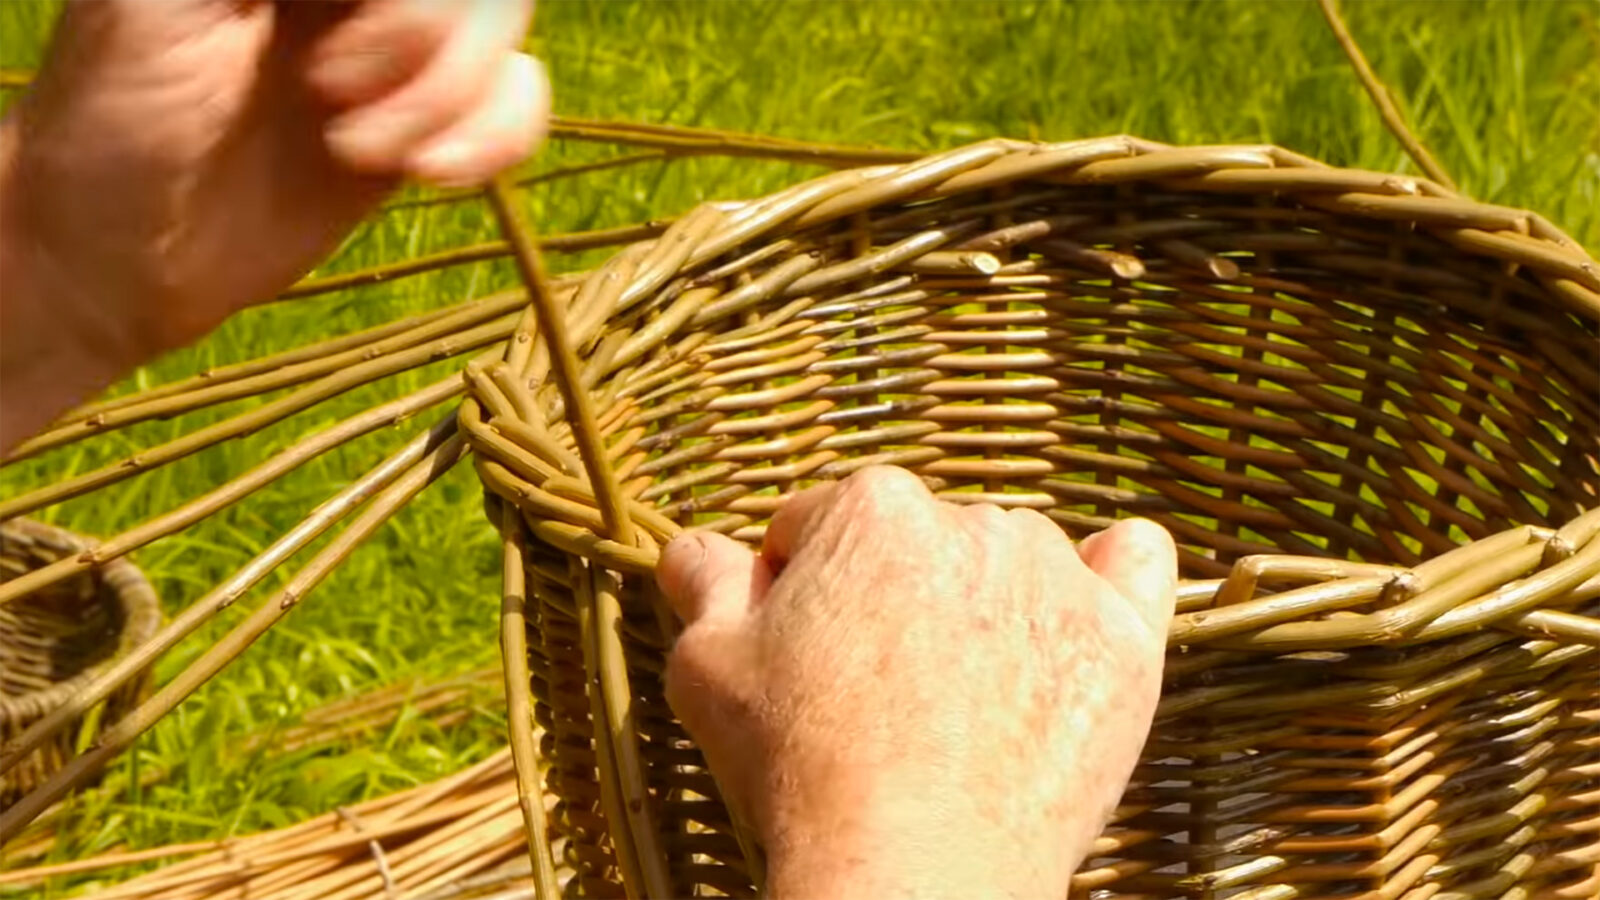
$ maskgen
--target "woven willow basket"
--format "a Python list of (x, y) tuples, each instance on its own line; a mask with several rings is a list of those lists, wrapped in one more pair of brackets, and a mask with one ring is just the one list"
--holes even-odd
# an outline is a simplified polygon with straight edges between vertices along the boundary
[[(161, 622), (158, 599), (146, 578), (131, 562), (120, 558), (37, 594), (0, 606), (0, 744), (10, 740), (86, 684), (121, 655), (150, 637)], [(79, 743), (92, 737), (102, 721), (115, 721), (135, 704), (148, 684), (142, 677), (113, 692), (99, 712), (79, 717), (66, 729), (0, 777), (0, 807), (8, 806), (66, 763), (76, 751)], [(17, 519), (0, 524), (0, 583), (84, 551), (89, 543), (72, 533), (31, 520)]]
[[(577, 872), (568, 889), (587, 896), (752, 895), (760, 856), (729, 816), (699, 755), (663, 702), (660, 674), (674, 626), (649, 577), (660, 545), (685, 526), (755, 542), (788, 493), (878, 463), (910, 467), (946, 500), (1038, 509), (1079, 537), (1128, 514), (1150, 517), (1175, 532), (1184, 572), (1158, 720), (1131, 788), (1074, 884), (1075, 895), (1115, 898), (1585, 898), (1600, 895), (1600, 460), (1600, 271), (1576, 244), (1534, 214), (1462, 200), (1430, 181), (1334, 168), (1273, 147), (1171, 147), (1118, 137), (1055, 145), (992, 141), (906, 164), (838, 172), (754, 202), (703, 205), (656, 239), (629, 247), (575, 287), (546, 288), (532, 242), (502, 198), (535, 300), (503, 362), (471, 367), (460, 419), (507, 548), (507, 609), (528, 618), (513, 634), (512, 701), (531, 695), (541, 743), (518, 748), (537, 875), (548, 889), (560, 864)], [(559, 803), (547, 822), (536, 803), (535, 754)]]

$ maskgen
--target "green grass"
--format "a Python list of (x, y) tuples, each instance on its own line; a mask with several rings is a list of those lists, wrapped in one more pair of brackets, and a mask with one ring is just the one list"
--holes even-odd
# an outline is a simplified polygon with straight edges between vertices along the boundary
[[(1061, 139), (1122, 132), (1178, 143), (1272, 141), (1339, 165), (1414, 172), (1353, 79), (1313, 4), (1285, 2), (1044, 3), (1014, 2), (595, 2), (544, 0), (535, 45), (550, 66), (559, 113), (667, 122), (931, 150), (993, 135)], [(380, 741), (309, 759), (233, 753), (241, 734), (288, 725), (314, 705), (404, 676), (449, 674), (493, 663), (496, 653), (497, 557), (469, 467), (461, 467), (383, 531), (238, 662), (149, 734), (122, 764), (171, 769), (172, 777), (140, 794), (92, 792), (57, 859), (87, 854), (117, 843), (138, 847), (267, 828), (449, 772), (489, 752), (500, 738), (496, 721), (446, 733), (401, 724)], [(1432, 149), (1469, 195), (1540, 211), (1592, 249), (1600, 240), (1600, 4), (1585, 2), (1351, 3), (1349, 23)], [(183, 606), (410, 433), (414, 425), (374, 435), (320, 458), (248, 502), (136, 554), (171, 610)], [(505, 263), (486, 263), (241, 315), (204, 343), (152, 365), (123, 387), (151, 383), (489, 291), (513, 278)], [(544, 190), (537, 211), (544, 231), (600, 227), (680, 211), (704, 199), (758, 195), (805, 176), (806, 167), (708, 159), (630, 168)], [(270, 429), (143, 477), (130, 488), (65, 504), (46, 517), (85, 532), (107, 534), (169, 509), (323, 424), (449, 371), (448, 364), (354, 392)], [(495, 230), (481, 205), (470, 203), (393, 212), (364, 226), (326, 268), (329, 272), (490, 238)], [(0, 477), (7, 494), (216, 419), (212, 412), (141, 426), (102, 446), (51, 454)], [(35, 67), (55, 9), (47, 3), (0, 3), (0, 68)], [(285, 577), (282, 572), (165, 661), (157, 674), (168, 678)], [(569, 144), (547, 152), (542, 165), (591, 160), (610, 151)]]

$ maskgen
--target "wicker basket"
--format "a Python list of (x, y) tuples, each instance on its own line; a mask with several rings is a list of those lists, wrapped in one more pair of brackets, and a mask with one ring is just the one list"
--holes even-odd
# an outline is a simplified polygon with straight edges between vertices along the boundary
[[(1330, 167), (1271, 146), (1176, 148), (1119, 137), (1055, 145), (991, 141), (908, 164), (839, 172), (750, 203), (709, 204), (678, 220), (665, 236), (624, 250), (569, 294), (568, 315), (529, 315), (505, 362), (471, 370), (461, 420), (507, 546), (508, 610), (526, 595), (529, 680), (555, 814), (529, 816), (537, 870), (547, 877), (556, 840), (583, 896), (752, 895), (760, 863), (661, 695), (660, 670), (673, 625), (649, 579), (659, 546), (684, 526), (755, 542), (788, 492), (877, 463), (910, 467), (944, 499), (1040, 509), (1076, 537), (1136, 513), (1176, 533), (1184, 574), (1157, 724), (1131, 788), (1075, 883), (1074, 894), (1112, 898), (1590, 898), (1600, 895), (1600, 441), (1600, 270), (1575, 243), (1535, 214), (1465, 201), (1430, 181)], [(538, 308), (550, 306), (528, 234), (515, 236)], [(522, 753), (526, 795), (531, 786), (532, 747)]]
[[(150, 637), (161, 622), (158, 599), (146, 578), (131, 562), (120, 558), (47, 590), (0, 606), (0, 744), (6, 743), (89, 682), (116, 658)], [(101, 721), (115, 721), (138, 700), (148, 682), (143, 676), (111, 694), (101, 709), (81, 718), (0, 777), (0, 807), (8, 806), (70, 759), (91, 730), (98, 731)], [(87, 549), (86, 540), (67, 531), (21, 518), (0, 524), (0, 582)]]

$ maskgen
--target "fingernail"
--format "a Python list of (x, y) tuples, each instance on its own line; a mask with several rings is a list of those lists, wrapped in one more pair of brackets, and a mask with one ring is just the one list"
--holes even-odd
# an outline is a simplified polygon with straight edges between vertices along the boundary
[(682, 542), (685, 546), (680, 552), (685, 554), (682, 565), (687, 571), (692, 573), (702, 567), (708, 557), (705, 540), (699, 534), (690, 534), (682, 537)]
[(388, 158), (402, 141), (409, 124), (408, 117), (399, 113), (387, 112), (374, 115), (357, 115), (336, 119), (328, 128), (325, 137), (331, 151), (347, 161), (360, 165), (387, 165), (393, 163)]
[(684, 534), (675, 538), (664, 547), (658, 559), (656, 574), (657, 583), (668, 597), (679, 600), (684, 599), (682, 595), (693, 582), (695, 573), (703, 566), (707, 557), (707, 552), (704, 541), (696, 535)]
[(476, 186), (484, 180), (474, 169), (473, 164), (478, 149), (470, 142), (463, 140), (447, 140), (423, 150), (414, 158), (412, 167), (416, 175), (437, 187), (444, 188), (456, 188)]

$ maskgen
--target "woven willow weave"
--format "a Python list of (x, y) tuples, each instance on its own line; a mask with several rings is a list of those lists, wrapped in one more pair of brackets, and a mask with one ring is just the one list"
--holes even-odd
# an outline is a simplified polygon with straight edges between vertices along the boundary
[[(161, 619), (157, 597), (145, 577), (130, 561), (118, 559), (11, 604), (0, 605), (0, 742), (9, 741), (75, 692), (115, 660), (153, 635)], [(139, 700), (149, 679), (143, 673), (108, 697), (99, 717), (78, 716), (51, 741), (34, 750), (13, 768), (0, 774), (0, 806), (8, 806), (64, 764), (98, 721), (116, 721)], [(77, 535), (35, 521), (19, 519), (0, 524), (0, 584), (66, 557), (82, 553), (89, 544)]]
[[(1078, 537), (1129, 514), (1150, 517), (1175, 532), (1184, 571), (1158, 722), (1125, 800), (1075, 882), (1074, 894), (1110, 898), (1580, 898), (1600, 896), (1600, 328), (1600, 270), (1574, 242), (1533, 214), (1466, 201), (1430, 181), (1334, 168), (1273, 147), (1178, 148), (1119, 137), (1047, 146), (996, 140), (906, 164), (837, 172), (758, 201), (703, 206), (580, 281), (545, 289), (529, 235), (513, 234), (533, 298), (502, 361), (472, 364), (459, 420), (505, 542), (512, 701), (532, 700), (542, 736), (514, 735), (538, 878), (549, 891), (560, 863), (577, 871), (569, 889), (586, 896), (752, 895), (760, 858), (730, 818), (701, 759), (662, 700), (660, 674), (674, 626), (649, 578), (660, 544), (691, 525), (755, 542), (788, 493), (877, 463), (908, 466), (945, 500), (1038, 509)], [(546, 822), (532, 770), (536, 755), (560, 804)], [(496, 208), (516, 232), (515, 212), (502, 194)]]

